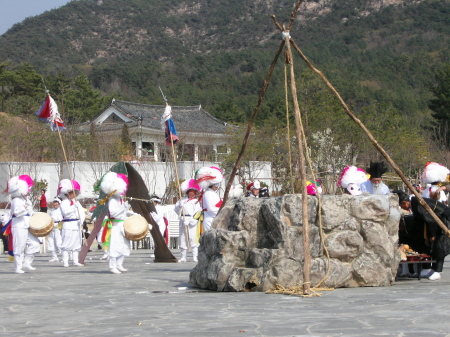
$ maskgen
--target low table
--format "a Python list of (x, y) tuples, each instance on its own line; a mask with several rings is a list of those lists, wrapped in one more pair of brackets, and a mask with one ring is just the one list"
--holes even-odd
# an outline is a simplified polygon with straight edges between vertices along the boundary
[[(421, 278), (422, 265), (425, 264), (429, 264), (437, 262), (434, 260), (430, 260), (426, 261), (400, 261), (399, 267), (401, 265), (417, 264), (418, 268), (418, 280), (422, 279)], [(396, 282), (398, 278), (398, 276), (397, 275), (396, 278)]]

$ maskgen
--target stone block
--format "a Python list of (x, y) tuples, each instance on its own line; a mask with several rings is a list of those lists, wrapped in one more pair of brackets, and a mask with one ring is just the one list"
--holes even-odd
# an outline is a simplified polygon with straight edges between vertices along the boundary
[[(273, 288), (278, 284), (285, 287), (302, 285), (304, 264), (302, 201), (301, 195), (286, 195), (282, 197), (255, 199), (242, 197), (228, 202), (213, 223), (213, 228), (201, 236), (198, 265), (190, 272), (190, 283), (201, 288), (220, 291), (265, 291)], [(328, 250), (330, 259), (326, 257), (320, 234), (318, 219), (318, 198), (308, 196), (309, 241), (311, 258), (311, 270), (310, 275), (312, 287), (323, 279), (329, 266), (329, 272), (321, 286), (330, 287), (387, 286), (394, 281), (400, 257), (397, 251), (399, 212), (396, 196), (377, 196), (325, 195), (322, 200), (322, 210), (323, 240)]]

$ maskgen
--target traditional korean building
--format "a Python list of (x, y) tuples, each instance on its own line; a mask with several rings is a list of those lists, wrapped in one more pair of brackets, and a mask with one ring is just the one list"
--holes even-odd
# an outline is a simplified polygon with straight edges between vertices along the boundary
[[(93, 126), (97, 134), (102, 135), (104, 139), (114, 140), (121, 136), (123, 125), (127, 125), (137, 159), (141, 160), (162, 161), (169, 160), (167, 148), (165, 144), (165, 134), (161, 126), (161, 117), (166, 106), (142, 104), (117, 100), (113, 99), (110, 105), (89, 122), (80, 124), (76, 128), (78, 132), (89, 132)], [(178, 160), (185, 161), (220, 161), (221, 157), (231, 151), (226, 145), (229, 141), (231, 128), (236, 128), (212, 116), (200, 106), (172, 106), (172, 119), (176, 127), (180, 141), (178, 147)]]

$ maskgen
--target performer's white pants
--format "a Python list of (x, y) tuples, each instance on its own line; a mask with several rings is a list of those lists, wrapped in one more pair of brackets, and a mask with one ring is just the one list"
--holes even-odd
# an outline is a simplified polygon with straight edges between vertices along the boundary
[(124, 255), (117, 257), (110, 257), (109, 262), (109, 267), (110, 269), (114, 269), (118, 267), (116, 266), (122, 267), (123, 265), (124, 259)]
[(18, 255), (25, 254), (32, 255), (40, 251), (40, 242), (37, 237), (29, 232), (28, 228), (16, 227), (12, 227), (13, 241), (13, 249), (14, 255)]
[(205, 232), (210, 229), (211, 229), (211, 226), (214, 219), (214, 217), (206, 217), (205, 215), (205, 217), (202, 224), (203, 224), (203, 226), (204, 232)]
[(57, 257), (57, 253), (62, 250), (61, 249), (61, 242), (62, 244), (61, 232), (56, 226), (51, 233), (47, 236), (47, 245), (48, 243), (47, 250), (51, 252), (53, 257)]
[(180, 249), (186, 249), (188, 248), (186, 238), (186, 230), (187, 230), (189, 238), (189, 243), (191, 248), (194, 248), (199, 246), (199, 244), (194, 242), (195, 238), (197, 234), (197, 225), (190, 227), (192, 226), (185, 226), (183, 225), (183, 221), (181, 218), (180, 222), (179, 235), (179, 243)]

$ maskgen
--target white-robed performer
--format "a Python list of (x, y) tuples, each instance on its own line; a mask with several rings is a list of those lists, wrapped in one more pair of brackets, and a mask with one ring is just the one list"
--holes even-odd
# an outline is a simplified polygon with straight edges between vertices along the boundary
[(365, 171), (355, 166), (346, 166), (342, 171), (337, 183), (338, 186), (344, 188), (346, 194), (357, 195), (361, 195), (362, 193), (360, 185), (367, 181), (367, 176)]
[(203, 230), (206, 231), (210, 229), (212, 223), (220, 208), (222, 204), (222, 200), (217, 193), (218, 188), (219, 190), (220, 183), (223, 179), (223, 175), (221, 170), (216, 167), (202, 167), (196, 171), (195, 179), (197, 184), (205, 191), (202, 197), (202, 208), (204, 213), (203, 226)]
[(447, 197), (444, 191), (439, 187), (443, 186), (448, 182), (450, 171), (447, 167), (435, 162), (429, 162), (425, 165), (422, 177), (422, 182), (427, 185), (422, 194), (422, 198), (429, 198), (437, 200), (443, 203), (447, 203)]
[(174, 210), (180, 216), (179, 225), (179, 244), (181, 251), (181, 259), (177, 262), (186, 262), (186, 258), (188, 249), (187, 243), (186, 232), (187, 230), (189, 238), (189, 243), (191, 247), (193, 256), (193, 262), (198, 262), (199, 233), (200, 232), (197, 227), (198, 221), (193, 217), (196, 213), (202, 210), (198, 199), (198, 195), (201, 189), (197, 183), (196, 185), (195, 179), (183, 181), (180, 187), (182, 192), (187, 195), (177, 202)]
[[(428, 198), (433, 199), (445, 204), (447, 201), (447, 197), (440, 187), (450, 182), (450, 171), (447, 167), (435, 162), (428, 162), (424, 168), (422, 176), (422, 182), (428, 185), (427, 186), (422, 193), (422, 198)], [(435, 248), (431, 250), (431, 256), (436, 262), (431, 265), (432, 269), (426, 268), (421, 271), (421, 277), (427, 277), (431, 280), (437, 280), (441, 279), (441, 274), (443, 267), (445, 257)], [(437, 235), (431, 237), (428, 235), (431, 231), (431, 225), (425, 226), (426, 229), (423, 240), (427, 241), (430, 246), (434, 246), (437, 239)]]
[(107, 172), (102, 178), (100, 184), (100, 189), (107, 195), (108, 215), (108, 219), (104, 221), (103, 238), (103, 248), (108, 247), (109, 263), (110, 272), (114, 274), (119, 274), (128, 270), (123, 267), (124, 257), (130, 255), (130, 240), (125, 237), (124, 226), (124, 220), (129, 216), (137, 214), (128, 210), (128, 204), (123, 200), (122, 196), (126, 193), (128, 185), (128, 179), (126, 175), (113, 172)]
[(370, 194), (377, 195), (383, 195), (390, 194), (390, 191), (387, 185), (382, 182), (382, 176), (387, 170), (386, 164), (383, 162), (370, 162), (370, 167), (366, 168), (366, 172), (371, 175), (370, 176), (369, 180), (361, 184), (360, 187), (362, 192), (366, 192)]
[(150, 212), (150, 214), (157, 224), (161, 234), (164, 238), (164, 234), (166, 229), (166, 225), (164, 219), (164, 212), (163, 207), (159, 204), (161, 204), (161, 200), (158, 196), (154, 195), (153, 195), (150, 200), (152, 201), (155, 207), (156, 212)]
[(85, 219), (85, 213), (83, 208), (79, 202), (75, 198), (80, 194), (80, 186), (78, 182), (74, 180), (64, 179), (60, 181), (58, 188), (58, 196), (62, 201), (60, 205), (61, 213), (63, 218), (62, 231), (61, 235), (62, 237), (62, 241), (61, 245), (63, 265), (65, 267), (69, 267), (69, 257), (71, 257), (74, 266), (84, 266), (78, 262), (78, 256), (82, 246), (82, 234), (81, 227)]
[(12, 197), (10, 213), (11, 221), (11, 230), (13, 238), (13, 248), (15, 267), (15, 273), (21, 274), (24, 273), (23, 268), (30, 270), (34, 270), (35, 268), (31, 266), (35, 253), (39, 252), (40, 248), (40, 242), (37, 237), (30, 233), (29, 230), (30, 217), (33, 213), (32, 204), (28, 197), (30, 191), (33, 185), (33, 179), (27, 175), (22, 175), (11, 178), (7, 184), (7, 191)]
[(259, 198), (259, 193), (261, 188), (260, 183), (258, 180), (255, 180), (255, 181), (251, 183), (246, 187), (247, 191), (247, 197)]
[(61, 201), (57, 196), (53, 201), (53, 208), (50, 212), (50, 215), (53, 220), (54, 224), (53, 230), (48, 234), (47, 239), (47, 247), (48, 251), (52, 253), (52, 257), (48, 262), (59, 262), (58, 254), (61, 250), (62, 239), (61, 234), (60, 223), (63, 219), (60, 207)]

